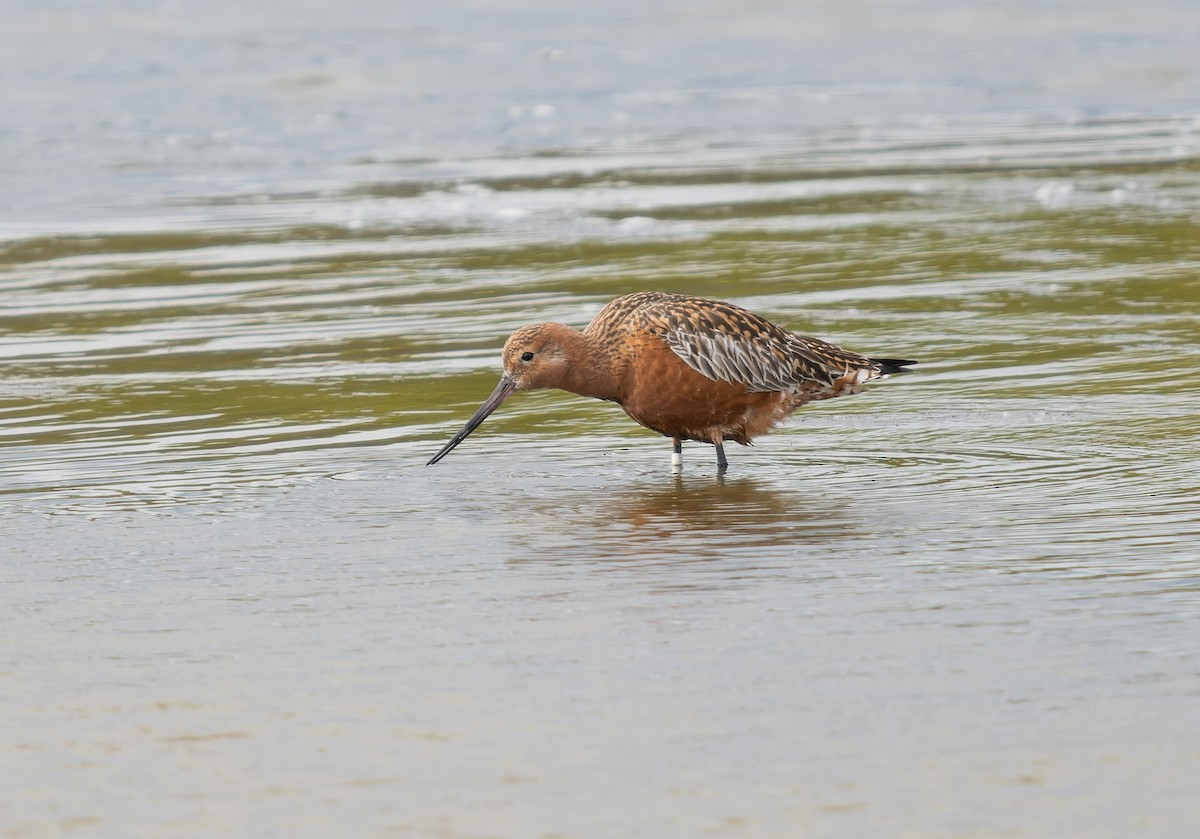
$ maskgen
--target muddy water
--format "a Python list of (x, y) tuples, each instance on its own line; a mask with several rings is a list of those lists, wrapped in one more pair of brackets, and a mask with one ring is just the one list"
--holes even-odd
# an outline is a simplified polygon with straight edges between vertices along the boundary
[[(1189, 836), (1199, 819), (1200, 451), (1200, 126), (1192, 40), (1171, 1), (1151, 15), (1106, 7), (1086, 19), (1010, 2), (1005, 15), (881, 4), (859, 21), (826, 9), (803, 21), (766, 3), (691, 15), (650, 4), (583, 19), (515, 3), (464, 13), (360, 2), (339, 13), (314, 8), (195, 22), (177, 9), (130, 4), (119, 14), (19, 11), (4, 50), (26, 83), (5, 93), (16, 125), (0, 135), (11, 199), (0, 211), (0, 624), (3, 628), (0, 829), (5, 836), (1097, 836)], [(423, 465), (494, 386), (503, 337), (522, 323), (551, 319), (582, 325), (612, 296), (649, 287), (733, 299), (791, 327), (873, 354), (921, 359), (918, 372), (805, 410), (716, 475), (711, 448), (688, 445), (682, 473), (669, 469), (670, 446), (607, 405), (556, 393), (517, 395), (438, 467)]]

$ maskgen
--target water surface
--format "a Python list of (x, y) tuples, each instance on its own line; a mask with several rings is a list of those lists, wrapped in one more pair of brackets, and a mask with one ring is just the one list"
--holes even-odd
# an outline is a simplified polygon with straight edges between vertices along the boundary
[[(1195, 428), (1200, 424), (1200, 122), (1188, 5), (1163, 0), (1143, 14), (1110, 3), (1084, 19), (1068, 8), (1010, 2), (1000, 12), (884, 3), (859, 19), (828, 8), (798, 16), (767, 3), (687, 13), (654, 5), (567, 14), (520, 3), (461, 11), (367, 3), (190, 20), (172, 5), (124, 4), (119, 15), (20, 4), (5, 37), (27, 85), (4, 95), (20, 119), (0, 135), (12, 196), (0, 215), (0, 538), (4, 637), (0, 819), (5, 835), (978, 837), (1189, 836), (1197, 822), (1200, 485)], [(863, 395), (813, 405), (716, 474), (711, 447), (687, 445), (682, 473), (669, 469), (670, 442), (632, 424), (616, 407), (556, 393), (517, 395), (440, 465), (423, 465), (494, 386), (504, 336), (526, 322), (551, 319), (581, 326), (613, 296), (648, 287), (733, 299), (786, 326), (874, 354), (921, 359), (916, 373), (882, 382)]]

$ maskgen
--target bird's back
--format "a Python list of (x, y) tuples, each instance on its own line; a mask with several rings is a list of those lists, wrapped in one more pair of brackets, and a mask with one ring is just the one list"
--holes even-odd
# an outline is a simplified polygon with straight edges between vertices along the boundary
[(711, 380), (743, 384), (749, 392), (808, 392), (810, 400), (827, 388), (832, 397), (888, 372), (882, 363), (815, 338), (799, 335), (776, 325), (754, 313), (730, 303), (705, 298), (654, 291), (643, 291), (617, 298), (604, 307), (586, 328), (585, 333), (615, 357), (634, 355), (645, 341), (661, 341), (689, 366)]

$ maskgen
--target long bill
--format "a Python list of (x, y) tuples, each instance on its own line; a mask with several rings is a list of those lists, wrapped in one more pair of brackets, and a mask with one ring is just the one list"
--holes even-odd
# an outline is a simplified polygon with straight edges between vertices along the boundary
[(516, 382), (507, 375), (503, 375), (492, 393), (471, 417), (460, 431), (456, 433), (436, 455), (428, 461), (427, 465), (434, 465), (448, 454), (473, 432), (480, 424), (516, 390)]

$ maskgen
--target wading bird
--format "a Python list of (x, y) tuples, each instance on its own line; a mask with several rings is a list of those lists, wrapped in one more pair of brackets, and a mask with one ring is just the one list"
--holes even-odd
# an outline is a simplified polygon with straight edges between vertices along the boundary
[(461, 429), (426, 465), (437, 463), (464, 440), (513, 392), (557, 388), (579, 395), (617, 402), (634, 421), (673, 440), (673, 464), (680, 465), (683, 439), (715, 445), (719, 471), (728, 467), (723, 442), (730, 440), (746, 446), (807, 402), (860, 392), (867, 381), (903, 371), (915, 361), (865, 357), (817, 339), (790, 332), (745, 309), (726, 302), (664, 292), (645, 291), (622, 296), (608, 303), (582, 331), (552, 321), (523, 327), (511, 335), (502, 351), (504, 373), (493, 392)]

